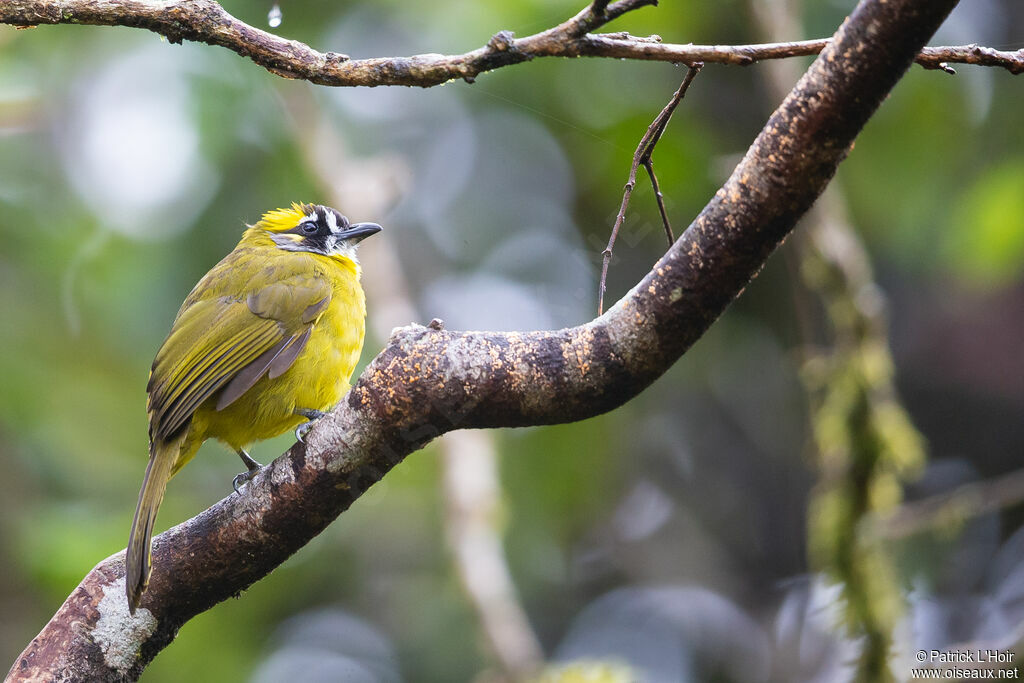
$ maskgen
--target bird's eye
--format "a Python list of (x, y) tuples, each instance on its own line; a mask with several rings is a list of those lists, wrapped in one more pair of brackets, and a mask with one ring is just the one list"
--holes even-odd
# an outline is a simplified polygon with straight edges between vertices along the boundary
[(318, 228), (317, 223), (313, 222), (306, 222), (301, 225), (301, 229), (304, 234), (313, 234), (317, 232)]

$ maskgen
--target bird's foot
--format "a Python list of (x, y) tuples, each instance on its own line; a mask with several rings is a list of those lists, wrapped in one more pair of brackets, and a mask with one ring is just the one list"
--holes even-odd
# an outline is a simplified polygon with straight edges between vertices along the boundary
[(240, 488), (251, 480), (261, 469), (262, 465), (250, 457), (246, 451), (239, 449), (237, 453), (247, 467), (247, 471), (239, 474), (234, 477), (232, 484), (234, 490), (236, 494), (240, 494)]
[(327, 415), (327, 413), (319, 410), (306, 409), (296, 408), (293, 413), (301, 416), (306, 417), (308, 421), (297, 426), (295, 430), (295, 437), (300, 443), (304, 443), (304, 438), (313, 425), (315, 421)]

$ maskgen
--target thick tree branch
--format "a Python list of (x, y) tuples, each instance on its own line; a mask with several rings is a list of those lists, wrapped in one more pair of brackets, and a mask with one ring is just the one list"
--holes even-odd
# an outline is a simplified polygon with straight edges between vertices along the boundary
[(456, 332), (416, 325), (396, 330), (386, 348), (371, 362), (341, 405), (312, 429), (305, 444), (296, 444), (249, 483), (243, 495), (230, 497), (154, 539), (152, 582), (134, 619), (128, 615), (124, 594), (123, 552), (104, 560), (89, 574), (13, 665), (9, 680), (134, 680), (186, 621), (263, 577), (305, 544), (404, 457), (451, 429), (549, 424), (592, 417), (623, 404), (661, 375), (696, 341), (763, 266), (766, 259), (825, 187), (863, 126), (955, 4), (955, 0), (864, 0), (770, 119), (728, 181), (646, 277), (603, 316), (576, 328), (526, 333)]
[[(655, 4), (657, 0), (620, 0), (614, 3), (595, 2), (570, 19), (546, 31), (517, 39), (509, 30), (496, 33), (484, 47), (459, 55), (423, 54), (407, 57), (356, 59), (334, 52), (321, 53), (298, 41), (288, 40), (237, 20), (213, 0), (5, 0), (0, 3), (0, 23), (23, 27), (45, 24), (76, 24), (143, 28), (158, 33), (174, 44), (187, 40), (225, 47), (283, 77), (302, 79), (326, 86), (372, 86), (395, 85), (430, 87), (459, 78), (470, 81), (483, 72), (541, 57), (598, 57), (661, 61), (691, 65), (697, 62), (748, 65), (761, 60), (816, 55), (830, 42), (826, 39), (756, 45), (710, 46), (662, 43), (660, 37), (635, 37), (625, 33), (597, 34), (591, 33), (633, 9)], [(1024, 73), (1024, 50), (1005, 52), (975, 45), (924, 48), (915, 60), (926, 68), (952, 71), (948, 64), (963, 63), (1004, 68), (1015, 74)]]

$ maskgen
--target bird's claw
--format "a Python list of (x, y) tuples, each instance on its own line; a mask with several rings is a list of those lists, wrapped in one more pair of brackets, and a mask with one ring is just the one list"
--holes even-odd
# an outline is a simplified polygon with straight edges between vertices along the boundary
[(234, 477), (232, 483), (233, 489), (236, 494), (240, 494), (240, 488), (254, 478), (256, 474), (261, 470), (257, 467), (244, 472), (240, 473)]
[(294, 433), (297, 441), (303, 444), (305, 436), (312, 427), (314, 421), (318, 420), (327, 415), (327, 413), (319, 410), (305, 409), (295, 409), (295, 414), (306, 417), (308, 421), (297, 426)]

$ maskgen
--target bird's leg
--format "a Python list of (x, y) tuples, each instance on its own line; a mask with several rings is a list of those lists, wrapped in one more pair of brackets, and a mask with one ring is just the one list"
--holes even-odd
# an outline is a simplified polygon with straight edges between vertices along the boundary
[(298, 415), (306, 417), (308, 421), (297, 426), (295, 430), (295, 436), (298, 442), (304, 442), (304, 438), (306, 434), (312, 426), (313, 422), (327, 415), (327, 413), (320, 410), (296, 408), (293, 412)]
[(253, 459), (249, 455), (244, 449), (240, 449), (236, 452), (248, 469), (246, 471), (235, 476), (232, 483), (235, 494), (239, 493), (240, 487), (252, 479), (259, 471), (263, 466)]

